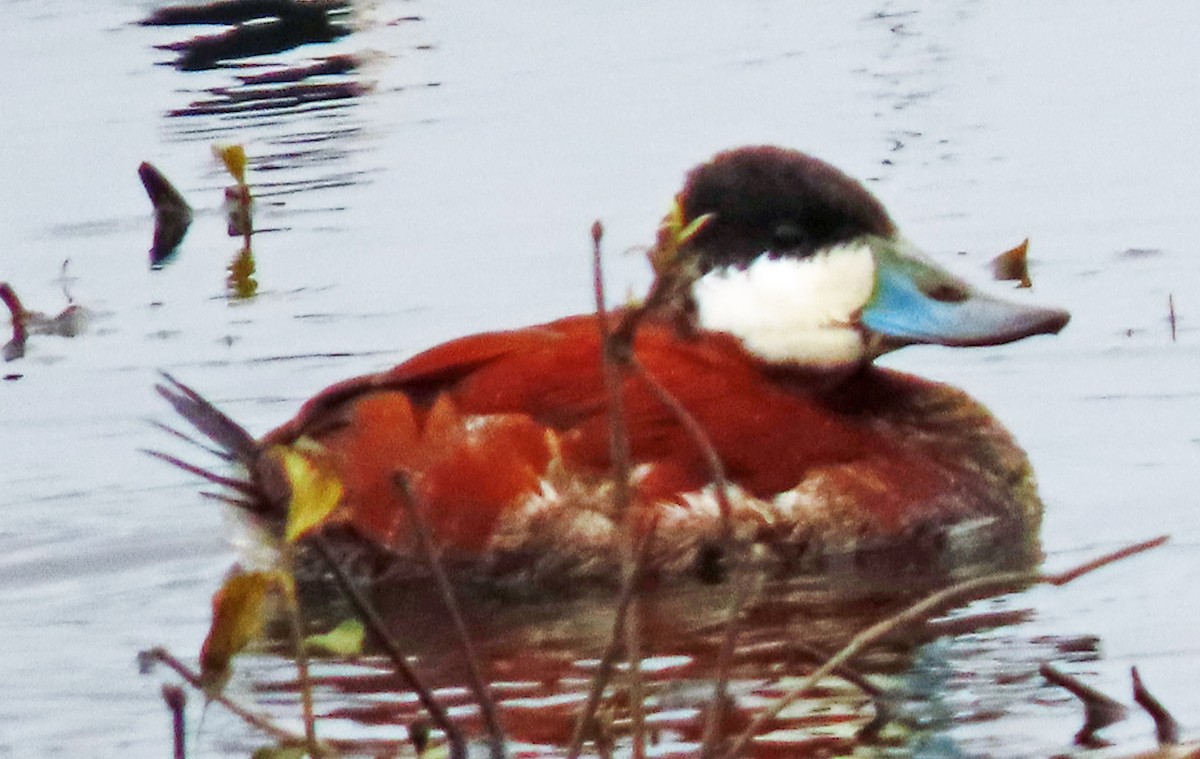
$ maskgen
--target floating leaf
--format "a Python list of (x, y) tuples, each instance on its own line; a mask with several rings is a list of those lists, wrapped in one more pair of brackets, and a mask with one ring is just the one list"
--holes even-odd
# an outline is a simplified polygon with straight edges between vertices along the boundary
[(1019, 245), (995, 257), (991, 262), (993, 275), (999, 281), (1017, 281), (1020, 288), (1029, 288), (1032, 284), (1028, 270), (1027, 255), (1029, 241), (1027, 238)]
[(241, 186), (245, 184), (247, 160), (244, 147), (240, 144), (216, 145), (213, 149), (215, 154), (223, 163), (226, 169)]
[(267, 603), (271, 592), (280, 587), (281, 576), (274, 572), (238, 572), (231, 575), (214, 596), (212, 623), (200, 654), (201, 680), (206, 694), (211, 696), (220, 692), (230, 676), (232, 658), (261, 635), (267, 615)]
[(343, 483), (325, 462), (323, 450), (303, 439), (293, 446), (277, 446), (272, 450), (281, 465), (291, 488), (291, 495), (285, 537), (288, 542), (294, 542), (317, 527), (321, 526), (339, 504), (343, 493)]
[(362, 653), (365, 638), (363, 623), (357, 619), (350, 619), (343, 622), (327, 633), (309, 636), (305, 640), (305, 647), (315, 653), (340, 657), (356, 657)]

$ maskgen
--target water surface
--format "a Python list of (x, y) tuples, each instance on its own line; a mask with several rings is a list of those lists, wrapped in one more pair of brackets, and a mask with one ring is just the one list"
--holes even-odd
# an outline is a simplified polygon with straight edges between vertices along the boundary
[[(167, 417), (151, 387), (161, 367), (203, 390), (256, 433), (270, 429), (326, 383), (394, 363), (424, 347), (465, 332), (519, 325), (589, 309), (588, 226), (604, 219), (612, 293), (643, 289), (648, 278), (639, 256), (619, 253), (647, 242), (685, 170), (723, 147), (768, 141), (808, 150), (867, 180), (914, 242), (976, 280), (990, 256), (1030, 236), (1035, 298), (1071, 308), (1075, 320), (1061, 336), (978, 352), (910, 349), (888, 363), (962, 386), (990, 405), (1031, 452), (1048, 506), (1042, 540), (1050, 567), (1065, 566), (1122, 543), (1169, 531), (1169, 546), (1061, 589), (1037, 588), (983, 605), (983, 610), (1018, 611), (1020, 622), (936, 640), (919, 649), (911, 680), (949, 713), (984, 715), (976, 719), (937, 719), (902, 752), (1020, 757), (1070, 751), (1078, 707), (1028, 674), (1045, 657), (1124, 700), (1133, 663), (1194, 736), (1200, 723), (1195, 593), (1200, 580), (1197, 345), (1200, 145), (1187, 137), (1200, 112), (1196, 46), (1200, 9), (1182, 0), (1152, 4), (961, 1), (938, 6), (878, 0), (832, 4), (687, 2), (545, 3), (538, 6), (440, 5), (414, 0), (355, 4), (332, 39), (201, 67), (179, 65), (179, 46), (220, 27), (139, 25), (155, 8), (146, 2), (9, 2), (0, 40), (1, 121), (0, 280), (12, 283), (31, 308), (55, 314), (72, 298), (92, 313), (87, 333), (75, 338), (35, 337), (0, 385), (0, 673), (0, 756), (168, 756), (170, 737), (157, 679), (136, 674), (135, 652), (159, 643), (194, 657), (207, 628), (209, 597), (231, 561), (221, 516), (192, 480), (138, 453), (163, 441), (146, 420)], [(244, 142), (258, 198), (257, 297), (239, 303), (226, 298), (225, 266), (238, 250), (219, 212), (226, 176), (209, 151), (213, 141)], [(157, 272), (147, 266), (152, 219), (135, 170), (146, 159), (163, 170), (196, 208), (196, 218), (173, 263)], [(244, 756), (259, 738), (214, 709), (192, 756)], [(1151, 744), (1149, 721), (1138, 716), (1108, 731), (1131, 748)], [(1095, 640), (1086, 656), (1064, 656), (1060, 641)], [(1171, 295), (1180, 316), (1174, 342), (1166, 318)]]

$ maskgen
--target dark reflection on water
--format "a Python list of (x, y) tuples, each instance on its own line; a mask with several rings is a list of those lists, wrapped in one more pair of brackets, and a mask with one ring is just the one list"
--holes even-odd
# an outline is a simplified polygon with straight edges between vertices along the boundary
[(350, 79), (360, 65), (360, 61), (352, 55), (339, 55), (317, 60), (311, 64), (285, 68), (263, 74), (235, 76), (240, 83), (232, 87), (217, 87), (209, 90), (210, 97), (193, 101), (190, 105), (169, 111), (167, 115), (173, 117), (213, 115), (217, 116), (294, 111), (323, 104), (336, 105), (338, 101), (353, 99), (366, 93), (370, 89), (364, 84)]
[(351, 33), (345, 21), (350, 12), (350, 4), (344, 0), (322, 0), (303, 2), (295, 0), (224, 0), (205, 4), (167, 7), (158, 9), (141, 22), (148, 26), (204, 25), (225, 25), (230, 28), (220, 34), (199, 36), (161, 47), (180, 53), (175, 63), (177, 68), (188, 71), (211, 69), (230, 61), (284, 52), (307, 44), (332, 42)]
[[(981, 602), (935, 619), (899, 628), (852, 659), (849, 667), (828, 678), (769, 722), (749, 751), (750, 757), (825, 756), (864, 751), (896, 756), (944, 757), (979, 754), (952, 733), (963, 725), (1006, 721), (1014, 725), (1030, 712), (1059, 709), (1065, 743), (1071, 734), (1070, 700), (1039, 677), (1038, 663), (1072, 664), (1098, 658), (1098, 640), (1089, 636), (1034, 636), (1020, 630), (1033, 611), (1001, 601)], [(532, 754), (559, 754), (567, 744), (611, 633), (615, 605), (612, 593), (518, 602), (460, 587), (464, 609), (508, 738)], [(905, 608), (924, 593), (918, 582), (904, 595), (823, 574), (767, 581), (742, 612), (722, 728), (731, 738), (859, 632)], [(657, 753), (694, 753), (702, 738), (735, 585), (754, 580), (744, 576), (716, 586), (693, 582), (650, 591), (641, 610), (648, 731)], [(375, 598), (421, 674), (469, 735), (482, 735), (485, 728), (441, 600), (427, 583), (375, 585)], [(424, 718), (415, 695), (402, 686), (385, 660), (369, 656), (355, 661), (325, 661), (315, 667), (319, 716), (345, 725), (334, 733), (395, 746), (404, 740), (406, 727)], [(297, 714), (296, 679), (287, 660), (267, 656), (246, 671), (259, 704), (283, 716)], [(629, 749), (630, 731), (627, 674), (619, 669), (598, 716), (617, 753)], [(323, 626), (332, 626), (347, 610), (325, 597)]]
[[(364, 182), (369, 170), (345, 168), (349, 157), (361, 147), (366, 121), (354, 112), (361, 99), (372, 92), (372, 84), (363, 71), (370, 58), (365, 52), (345, 49), (354, 30), (350, 23), (351, 5), (345, 0), (298, 2), (291, 0), (231, 0), (213, 3), (166, 7), (155, 10), (141, 21), (141, 25), (184, 28), (226, 26), (220, 34), (203, 33), (156, 46), (178, 54), (171, 64), (189, 77), (204, 77), (200, 90), (180, 89), (193, 95), (189, 103), (166, 111), (170, 140), (257, 143), (249, 158), (255, 195), (259, 198), (349, 186)], [(227, 72), (229, 81), (212, 85), (212, 76)], [(265, 172), (285, 172), (263, 182)]]

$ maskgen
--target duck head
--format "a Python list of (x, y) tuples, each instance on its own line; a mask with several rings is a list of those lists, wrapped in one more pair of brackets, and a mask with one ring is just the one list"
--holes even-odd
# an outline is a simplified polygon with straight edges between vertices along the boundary
[(712, 216), (686, 244), (695, 267), (691, 293), (699, 326), (739, 337), (747, 350), (768, 363), (835, 374), (852, 370), (895, 348), (920, 343), (953, 346), (999, 345), (1037, 334), (1057, 333), (1070, 320), (1067, 311), (1011, 301), (985, 294), (928, 259), (901, 236), (885, 208), (861, 184), (827, 163), (796, 151), (764, 146), (725, 151), (690, 172), (679, 200), (685, 221)]

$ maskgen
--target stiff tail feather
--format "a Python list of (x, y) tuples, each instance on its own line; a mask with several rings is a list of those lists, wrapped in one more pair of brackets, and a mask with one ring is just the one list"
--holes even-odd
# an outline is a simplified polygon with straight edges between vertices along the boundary
[(246, 430), (187, 385), (183, 384), (166, 372), (161, 372), (165, 382), (156, 386), (157, 392), (173, 406), (177, 412), (224, 452), (223, 457), (249, 466), (258, 455), (258, 443)]
[(258, 466), (260, 449), (258, 442), (244, 428), (191, 388), (165, 372), (161, 372), (164, 381), (156, 386), (156, 390), (194, 429), (216, 447), (207, 444), (186, 433), (165, 424), (153, 422), (159, 429), (229, 463), (242, 465), (247, 473), (247, 477), (239, 478), (226, 476), (158, 450), (144, 450), (150, 455), (232, 492), (228, 493), (205, 493), (213, 498), (259, 513), (269, 511), (271, 499), (267, 498), (254, 478)]

